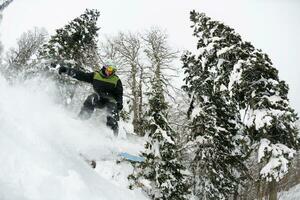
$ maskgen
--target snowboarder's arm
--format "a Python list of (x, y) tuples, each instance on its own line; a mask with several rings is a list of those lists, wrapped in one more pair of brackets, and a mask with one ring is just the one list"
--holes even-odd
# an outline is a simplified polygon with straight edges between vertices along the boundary
[(60, 75), (61, 73), (65, 73), (70, 76), (78, 80), (83, 81), (88, 83), (92, 83), (93, 82), (93, 78), (94, 74), (92, 71), (92, 73), (88, 73), (78, 70), (71, 68), (64, 67), (60, 67), (59, 71)]
[(78, 70), (72, 69), (71, 68), (72, 72), (70, 75), (74, 78), (78, 80), (83, 81), (88, 83), (92, 83), (93, 81), (94, 73), (92, 72), (93, 73), (88, 73)]

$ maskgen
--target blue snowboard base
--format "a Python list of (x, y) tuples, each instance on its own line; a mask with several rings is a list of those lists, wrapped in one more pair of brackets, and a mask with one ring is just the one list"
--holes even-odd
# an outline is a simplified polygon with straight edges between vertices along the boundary
[(118, 154), (118, 156), (126, 160), (136, 162), (143, 162), (146, 160), (142, 157), (133, 155), (126, 152), (122, 152)]

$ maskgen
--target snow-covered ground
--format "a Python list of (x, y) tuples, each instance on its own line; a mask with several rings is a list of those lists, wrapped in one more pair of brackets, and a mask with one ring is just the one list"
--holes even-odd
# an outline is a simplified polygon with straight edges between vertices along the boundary
[[(122, 128), (120, 138), (114, 138), (111, 131), (102, 123), (96, 123), (97, 120), (83, 121), (76, 119), (76, 113), (69, 113), (62, 107), (55, 103), (56, 89), (53, 83), (46, 81), (41, 82), (37, 80), (29, 82), (20, 86), (10, 86), (0, 74), (0, 164), (0, 200), (112, 200), (144, 200), (148, 199), (140, 190), (128, 190), (127, 176), (132, 170), (131, 164), (124, 162), (117, 164), (118, 153), (122, 151), (137, 154), (143, 147), (143, 141), (139, 138), (126, 138)], [(94, 170), (84, 159), (97, 159), (97, 166)]]
[(300, 198), (300, 184), (298, 185), (297, 185), (293, 187), (289, 190), (288, 191), (280, 192), (278, 195), (278, 199), (281, 200), (299, 200)]

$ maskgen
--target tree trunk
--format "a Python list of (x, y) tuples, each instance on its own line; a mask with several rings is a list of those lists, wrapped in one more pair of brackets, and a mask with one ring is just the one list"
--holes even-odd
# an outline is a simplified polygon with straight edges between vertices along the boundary
[(237, 188), (234, 193), (233, 196), (233, 200), (238, 200), (239, 198), (238, 199), (239, 195), (238, 188)]
[(267, 199), (272, 200), (277, 200), (277, 184), (276, 180), (271, 180), (273, 181), (269, 182), (268, 187), (269, 198)]
[(133, 114), (133, 120), (134, 132), (139, 134), (139, 130), (138, 125), (139, 125), (138, 114), (138, 97), (136, 76), (137, 76), (137, 70), (136, 65), (132, 64), (131, 69), (132, 75), (131, 73), (132, 79), (132, 88), (131, 88), (133, 96), (132, 108)]
[(256, 183), (257, 191), (257, 198), (258, 200), (262, 200), (263, 196), (262, 194), (261, 181), (259, 180), (257, 180), (257, 185)]
[(142, 108), (143, 104), (143, 90), (142, 86), (143, 80), (143, 70), (141, 66), (140, 70), (139, 85), (138, 96), (139, 96), (138, 113), (138, 118), (139, 124), (138, 128), (140, 133), (141, 133), (141, 136), (144, 136), (145, 132), (143, 131), (141, 127), (143, 126), (143, 122), (142, 118), (143, 118), (142, 114), (143, 114)]

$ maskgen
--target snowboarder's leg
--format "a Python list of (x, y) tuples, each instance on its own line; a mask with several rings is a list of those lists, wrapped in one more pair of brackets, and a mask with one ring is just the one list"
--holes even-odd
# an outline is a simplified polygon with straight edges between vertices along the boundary
[(79, 118), (82, 119), (89, 119), (91, 116), (96, 106), (98, 101), (99, 101), (99, 95), (95, 93), (94, 93), (90, 95), (89, 95), (85, 101), (82, 108), (81, 109), (80, 113), (79, 114)]
[(117, 104), (115, 103), (108, 103), (107, 106), (108, 115), (107, 117), (107, 121), (106, 125), (110, 127), (113, 131), (115, 136), (119, 135), (118, 134), (118, 129), (119, 131), (118, 127), (119, 115), (117, 108)]

